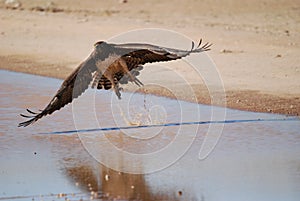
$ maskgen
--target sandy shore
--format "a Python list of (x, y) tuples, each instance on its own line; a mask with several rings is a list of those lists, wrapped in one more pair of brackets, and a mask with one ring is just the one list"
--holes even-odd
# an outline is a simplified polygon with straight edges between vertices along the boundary
[[(281, 1), (269, 0), (261, 1), (241, 2), (237, 0), (196, 1), (190, 0), (185, 1), (161, 2), (157, 0), (147, 1), (129, 0), (126, 4), (116, 0), (107, 2), (95, 0), (83, 1), (76, 0), (70, 1), (19, 0), (11, 4), (0, 3), (0, 44), (0, 68), (11, 70), (59, 78), (64, 78), (86, 58), (92, 50), (95, 41), (104, 40), (133, 29), (150, 28), (160, 28), (173, 30), (186, 35), (196, 41), (200, 37), (214, 44), (212, 50), (208, 53), (216, 65), (223, 81), (226, 92), (227, 107), (252, 111), (279, 113), (290, 115), (300, 115), (300, 109), (300, 6), (300, 2), (296, 0)], [(211, 104), (211, 99), (205, 84), (200, 83), (191, 85), (196, 93), (196, 99), (191, 98), (180, 85), (176, 89), (180, 99), (202, 103)], [(154, 88), (147, 88), (147, 92), (172, 97), (171, 93)], [(193, 80), (193, 73), (179, 68), (177, 70)], [(169, 80), (165, 80), (166, 85), (170, 84)]]

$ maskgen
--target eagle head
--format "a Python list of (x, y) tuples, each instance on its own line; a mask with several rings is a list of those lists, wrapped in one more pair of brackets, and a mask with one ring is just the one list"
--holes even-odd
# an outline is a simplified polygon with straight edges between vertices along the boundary
[(108, 44), (107, 43), (103, 41), (99, 41), (95, 43), (94, 46), (95, 47), (102, 45)]
[(103, 41), (99, 41), (95, 43), (94, 46), (94, 47), (96, 51), (97, 52), (101, 54), (103, 54), (103, 52), (107, 52), (110, 51), (111, 47), (111, 45)]

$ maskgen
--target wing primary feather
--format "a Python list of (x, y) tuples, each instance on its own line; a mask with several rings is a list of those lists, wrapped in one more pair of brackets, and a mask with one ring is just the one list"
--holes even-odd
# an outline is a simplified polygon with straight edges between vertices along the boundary
[(211, 43), (207, 43), (203, 45), (202, 48), (203, 49), (206, 51), (210, 50), (209, 47), (211, 47), (212, 44)]
[(28, 112), (35, 115), (37, 114), (39, 114), (28, 109), (26, 109)]
[(193, 51), (194, 49), (194, 45), (195, 45), (193, 41), (192, 42), (192, 47), (190, 51)]
[(30, 116), (22, 114), (19, 115), (26, 118), (33, 118), (35, 116)]
[(17, 126), (19, 127), (26, 127), (36, 121), (37, 121), (37, 118), (33, 118), (29, 120), (21, 123)]
[(202, 42), (202, 37), (199, 41), (197, 48), (199, 48), (200, 47)]

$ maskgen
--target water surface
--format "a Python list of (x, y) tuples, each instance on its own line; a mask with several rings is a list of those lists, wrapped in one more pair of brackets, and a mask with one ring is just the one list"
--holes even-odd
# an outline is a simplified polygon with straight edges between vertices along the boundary
[[(151, 128), (101, 132), (90, 132), (77, 134), (45, 135), (39, 134), (56, 131), (64, 131), (84, 128), (109, 127), (187, 121), (205, 121), (211, 119), (211, 111), (219, 111), (223, 108), (218, 108), (149, 95), (123, 93), (123, 99), (119, 102), (110, 91), (100, 92), (89, 91), (72, 106), (72, 104), (26, 128), (17, 128), (18, 123), (23, 120), (18, 114), (25, 112), (25, 108), (42, 109), (47, 104), (61, 84), (61, 80), (5, 71), (1, 71), (0, 111), (0, 200), (91, 200), (206, 200), (276, 200), (295, 201), (300, 199), (300, 121), (284, 121), (252, 122), (225, 124), (218, 144), (206, 159), (199, 161), (199, 150), (210, 127), (208, 124), (162, 128)], [(285, 117), (281, 115), (248, 112), (226, 109), (226, 119), (280, 119)], [(127, 157), (125, 153), (146, 154), (159, 151), (176, 142), (176, 149), (172, 148), (172, 153), (162, 152), (156, 160), (143, 157), (129, 165), (132, 159)], [(144, 171), (158, 169), (149, 174), (133, 174), (120, 172), (114, 168), (126, 170), (129, 166)], [(97, 107), (88, 108), (92, 96)], [(113, 166), (113, 170), (101, 164), (96, 159)], [(116, 153), (111, 151), (111, 145), (122, 151)], [(111, 144), (103, 143), (104, 136)], [(180, 137), (176, 138), (180, 132)]]

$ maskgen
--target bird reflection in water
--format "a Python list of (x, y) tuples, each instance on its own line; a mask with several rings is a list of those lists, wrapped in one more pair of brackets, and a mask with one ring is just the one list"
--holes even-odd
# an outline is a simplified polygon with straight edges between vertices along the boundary
[(150, 187), (147, 183), (145, 177), (147, 175), (139, 174), (131, 174), (119, 172), (115, 171), (100, 164), (92, 166), (84, 165), (75, 167), (71, 167), (66, 170), (67, 174), (78, 187), (90, 194), (92, 199), (113, 200), (168, 200), (180, 200), (184, 193), (180, 190), (177, 191), (164, 193), (165, 192), (152, 192)]

